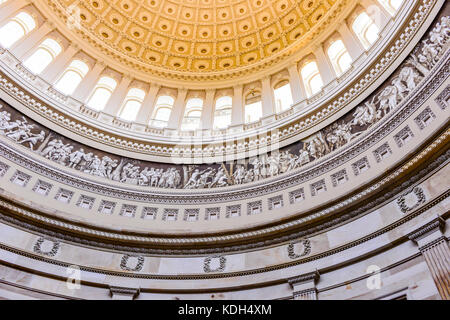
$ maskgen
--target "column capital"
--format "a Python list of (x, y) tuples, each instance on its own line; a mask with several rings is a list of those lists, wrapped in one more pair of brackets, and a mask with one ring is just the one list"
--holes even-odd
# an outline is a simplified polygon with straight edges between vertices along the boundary
[(444, 236), (445, 226), (445, 222), (442, 217), (438, 216), (438, 217), (434, 219), (428, 223), (420, 227), (414, 231), (408, 234), (408, 239), (414, 242), (418, 245), (420, 250), (422, 250), (429, 246), (430, 244), (440, 240)]
[(138, 288), (130, 288), (124, 287), (110, 286), (109, 289), (111, 298), (113, 299), (126, 300), (134, 300), (140, 293), (140, 289)]
[(129, 82), (127, 81), (131, 82), (134, 78), (131, 74), (125, 73), (123, 73), (122, 76), (121, 82), (126, 82), (124, 81)]
[(323, 43), (319, 42), (321, 43), (316, 43), (311, 46), (311, 55), (312, 53), (315, 57), (316, 56), (317, 50), (322, 50), (320, 51), (324, 52), (323, 45)]
[(292, 62), (291, 64), (289, 64), (287, 68), (289, 72), (289, 70), (290, 70), (299, 72), (298, 71), (298, 61), (296, 61)]
[(94, 69), (95, 68), (97, 67), (98, 68), (102, 67), (100, 68), (104, 68), (106, 67), (106, 63), (103, 61), (96, 61), (94, 65)]
[(55, 28), (55, 23), (51, 21), (46, 20), (41, 26), (41, 27), (45, 27), (50, 30), (56, 29)]
[(177, 89), (177, 95), (187, 94), (188, 90), (187, 88), (181, 87)]
[(268, 82), (269, 81), (270, 83), (271, 79), (271, 75), (267, 75), (262, 78), (261, 79), (262, 82)]
[(383, 5), (382, 5), (374, 0), (361, 0), (360, 2), (366, 11), (366, 12), (371, 18), (381, 31), (386, 25), (391, 17), (391, 16), (386, 10)]
[(317, 269), (315, 271), (297, 276), (288, 279), (288, 282), (292, 289), (293, 288), (301, 284), (311, 282), (315, 284), (320, 278), (320, 275)]
[(161, 87), (161, 85), (156, 83), (151, 83), (150, 85), (150, 89), (153, 88), (154, 88), (154, 91), (156, 89), (160, 89)]
[(76, 43), (72, 43), (74, 42), (70, 43), (66, 50), (71, 50), (76, 52), (80, 50), (80, 46)]
[(318, 270), (287, 279), (289, 284), (293, 290), (293, 296), (292, 296), (294, 300), (317, 300), (317, 295), (316, 282), (320, 279), (320, 275)]

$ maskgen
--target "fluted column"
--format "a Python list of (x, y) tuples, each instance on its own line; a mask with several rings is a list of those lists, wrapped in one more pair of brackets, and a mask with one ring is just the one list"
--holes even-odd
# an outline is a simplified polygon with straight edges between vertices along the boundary
[(262, 82), (262, 117), (264, 118), (271, 115), (275, 113), (275, 105), (274, 92), (271, 85), (271, 81), (270, 77), (266, 77), (261, 80)]
[(317, 293), (316, 284), (320, 277), (319, 273), (316, 271), (309, 273), (288, 279), (289, 284), (293, 290), (292, 300), (318, 300)]
[(87, 74), (72, 95), (76, 99), (80, 101), (85, 102), (97, 83), (101, 74), (105, 68), (105, 64), (102, 62), (97, 62), (91, 70)]
[(215, 107), (214, 105), (215, 89), (208, 89), (210, 90), (206, 90), (206, 96), (205, 101), (203, 105), (202, 111), (201, 122), (201, 129), (210, 130), (212, 127), (214, 111)]
[(366, 11), (369, 16), (381, 31), (386, 26), (389, 21), (390, 17), (390, 15), (381, 4), (374, 0), (361, 0), (360, 2), (363, 7), (364, 7)]
[(154, 109), (158, 92), (161, 86), (153, 83), (150, 86), (150, 87), (149, 91), (146, 96), (138, 113), (136, 122), (146, 125), (150, 123)]
[(14, 1), (9, 1), (4, 4), (1, 8), (0, 13), (0, 25), (2, 25), (5, 23), (16, 14), (18, 13), (18, 11), (30, 3), (28, 0), (12, 0)]
[(44, 22), (39, 28), (35, 29), (28, 34), (22, 39), (15, 43), (10, 49), (10, 51), (17, 59), (22, 60), (26, 59), (26, 58), (33, 53), (30, 51), (42, 42), (44, 37), (51, 32), (54, 28), (54, 24), (50, 22)]
[(72, 44), (66, 49), (51, 62), (41, 74), (41, 77), (45, 79), (48, 83), (54, 83), (64, 72), (79, 50), (79, 48), (76, 44)]
[(179, 129), (184, 113), (185, 107), (185, 102), (187, 94), (187, 89), (179, 89), (178, 92), (169, 120), (169, 123), (167, 127), (168, 129), (177, 130)]
[(232, 117), (231, 126), (233, 126), (240, 125), (244, 123), (244, 113), (243, 92), (243, 85), (238, 85), (233, 87), (234, 93), (233, 92), (232, 109)]
[(338, 31), (341, 36), (343, 42), (349, 54), (353, 61), (355, 61), (365, 52), (364, 48), (357, 37), (353, 32), (351, 32), (346, 23), (341, 23), (338, 29)]
[(317, 63), (318, 67), (324, 86), (336, 79), (336, 74), (331, 64), (331, 63), (325, 53), (322, 45), (321, 45), (314, 47), (314, 54), (317, 60)]
[(438, 218), (427, 224), (421, 227), (409, 235), (409, 239), (416, 243), (426, 262), (435, 284), (438, 290), (440, 295), (443, 300), (450, 300), (450, 249), (447, 239), (444, 234), (445, 222), (440, 216)]
[(306, 91), (302, 82), (297, 66), (297, 64), (296, 64), (289, 66), (288, 69), (290, 80), (290, 85), (293, 101), (294, 104), (299, 102), (306, 98), (307, 96)]
[(118, 116), (118, 113), (126, 96), (127, 95), (132, 78), (128, 75), (124, 75), (121, 80), (119, 84), (111, 96), (103, 111), (108, 114), (115, 116)]

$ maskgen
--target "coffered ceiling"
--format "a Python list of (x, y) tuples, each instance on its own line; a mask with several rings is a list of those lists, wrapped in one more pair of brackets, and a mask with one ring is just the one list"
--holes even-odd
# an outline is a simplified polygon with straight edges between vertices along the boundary
[(160, 75), (179, 77), (202, 75), (212, 77), (219, 75), (226, 77), (239, 70), (272, 64), (287, 54), (287, 50), (298, 46), (301, 39), (312, 29), (323, 21), (329, 12), (336, 8), (341, 0), (85, 0), (51, 0), (44, 3), (69, 25), (74, 24), (85, 40), (121, 62), (135, 63), (144, 71)]

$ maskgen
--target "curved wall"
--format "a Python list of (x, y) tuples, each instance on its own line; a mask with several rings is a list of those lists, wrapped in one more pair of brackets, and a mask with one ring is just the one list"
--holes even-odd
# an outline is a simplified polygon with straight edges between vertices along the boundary
[[(350, 70), (326, 84), (319, 93), (307, 99), (302, 95), (302, 101), (294, 101), (294, 106), (280, 114), (268, 114), (260, 121), (248, 125), (236, 124), (227, 129), (214, 132), (210, 130), (201, 130), (197, 132), (185, 132), (173, 129), (163, 130), (146, 126), (146, 123), (131, 123), (120, 120), (116, 114), (95, 111), (85, 106), (82, 101), (78, 101), (60, 94), (50, 83), (36, 75), (30, 73), (12, 53), (4, 51), (0, 60), (5, 71), (5, 81), (9, 82), (8, 77), (34, 94), (35, 99), (29, 101), (27, 97), (23, 97), (23, 103), (14, 105), (23, 112), (29, 114), (40, 123), (45, 124), (68, 137), (76, 133), (75, 140), (94, 145), (100, 149), (124, 155), (132, 154), (133, 158), (146, 159), (149, 155), (156, 161), (167, 162), (169, 157), (171, 161), (186, 163), (211, 162), (239, 159), (273, 150), (304, 138), (342, 116), (363, 100), (369, 92), (381, 84), (414, 47), (431, 22), (427, 17), (435, 15), (444, 1), (417, 1), (407, 3), (395, 17), (383, 22), (383, 28), (380, 38), (368, 51), (361, 54)], [(242, 116), (243, 106), (236, 110), (236, 117)], [(6, 91), (15, 89), (10, 88), (11, 84), (6, 83)], [(117, 107), (122, 103), (120, 99), (113, 104)], [(214, 107), (207, 105), (205, 110), (209, 111)], [(263, 94), (269, 94), (271, 90), (263, 90)], [(327, 37), (318, 39), (324, 43)], [(337, 30), (329, 30), (330, 34)], [(279, 77), (274, 73), (273, 78)]]
[[(449, 153), (448, 105), (450, 100), (449, 61), (449, 5), (427, 18), (428, 30), (396, 70), (384, 74), (386, 80), (377, 90), (366, 92), (367, 99), (345, 113), (338, 121), (281, 150), (301, 159), (301, 149), (308, 153), (307, 161), (286, 171), (282, 160), (266, 169), (283, 171), (252, 181), (213, 188), (183, 188), (192, 176), (183, 177), (176, 189), (152, 187), (126, 177), (121, 182), (123, 167), (118, 179), (103, 177), (90, 167), (80, 171), (82, 163), (70, 164), (70, 153), (61, 156), (57, 150), (47, 147), (55, 138), (72, 147), (71, 152), (81, 148), (98, 155), (100, 160), (106, 156), (124, 165), (126, 160), (139, 167), (140, 174), (146, 166), (174, 167), (182, 172), (184, 166), (120, 158), (118, 154), (108, 154), (65, 137), (21, 113), (26, 107), (17, 108), (24, 98), (23, 89), (3, 79), (3, 96), (1, 112), (0, 157), (0, 298), (88, 299), (395, 299), (449, 299), (449, 203), (448, 199)], [(254, 168), (252, 163), (238, 162), (223, 164), (228, 171), (242, 164), (247, 172)], [(10, 127), (17, 119), (23, 125), (33, 125), (27, 134)], [(77, 275), (82, 285), (78, 288), (67, 284), (67, 274)], [(437, 53), (430, 57), (430, 49)]]

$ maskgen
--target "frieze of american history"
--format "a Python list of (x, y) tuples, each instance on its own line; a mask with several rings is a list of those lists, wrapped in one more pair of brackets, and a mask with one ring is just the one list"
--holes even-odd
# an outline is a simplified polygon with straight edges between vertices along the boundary
[(50, 160), (85, 173), (124, 183), (160, 188), (187, 189), (197, 189), (214, 188), (249, 183), (288, 172), (316, 160), (345, 145), (371, 127), (393, 110), (415, 89), (418, 84), (430, 71), (447, 48), (450, 35), (450, 18), (446, 15), (433, 27), (424, 40), (420, 42), (408, 58), (397, 70), (388, 81), (362, 103), (340, 119), (311, 136), (286, 147), (259, 156), (231, 162), (210, 164), (190, 165), (161, 163), (137, 160), (106, 153), (66, 138), (33, 121), (5, 103), (0, 104), (0, 134)]

